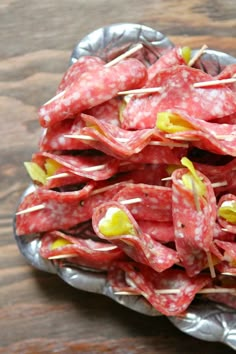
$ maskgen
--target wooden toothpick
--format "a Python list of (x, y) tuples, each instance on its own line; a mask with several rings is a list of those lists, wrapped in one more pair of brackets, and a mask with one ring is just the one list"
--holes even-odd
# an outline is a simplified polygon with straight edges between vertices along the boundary
[(20, 215), (33, 212), (36, 211), (37, 211), (41, 210), (45, 208), (45, 205), (43, 204), (39, 204), (34, 206), (33, 206), (20, 211), (16, 212), (16, 215)]
[(199, 82), (193, 84), (193, 87), (196, 88), (202, 88), (206, 87), (215, 86), (223, 84), (227, 84), (234, 83), (236, 82), (236, 77), (231, 77), (233, 78), (223, 79), (215, 80)]
[(143, 45), (140, 43), (138, 44), (124, 53), (114, 59), (108, 63), (104, 65), (104, 67), (108, 67), (112, 66), (116, 64), (122, 60), (130, 56), (139, 50), (143, 48)]
[(201, 48), (193, 57), (190, 61), (189, 60), (188, 66), (193, 66), (195, 63), (202, 55), (208, 47), (205, 43)]

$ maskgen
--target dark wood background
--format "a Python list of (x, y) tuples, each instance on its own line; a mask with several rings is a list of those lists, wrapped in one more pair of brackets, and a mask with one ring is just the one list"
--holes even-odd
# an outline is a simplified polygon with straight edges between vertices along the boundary
[(78, 291), (68, 286), (55, 276), (32, 269), (19, 252), (13, 238), (12, 219), (18, 198), (28, 184), (29, 180), (23, 167), (23, 161), (28, 160), (36, 149), (40, 131), (37, 119), (37, 108), (52, 96), (67, 65), (72, 48), (86, 34), (105, 25), (121, 22), (134, 22), (153, 27), (166, 34), (175, 44), (186, 45), (198, 48), (206, 42), (210, 48), (224, 51), (236, 56), (236, 0), (166, 0), (76, 0), (0, 0), (0, 107), (1, 149), (0, 192), (0, 353), (144, 353), (175, 354), (200, 353), (217, 354), (234, 352), (220, 344), (203, 342), (181, 333), (170, 324), (166, 318), (150, 318), (136, 313), (124, 308), (105, 297)]

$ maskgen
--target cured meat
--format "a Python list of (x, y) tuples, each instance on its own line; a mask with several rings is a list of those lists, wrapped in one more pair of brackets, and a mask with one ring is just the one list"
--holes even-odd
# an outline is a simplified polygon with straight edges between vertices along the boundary
[(68, 119), (55, 123), (53, 127), (49, 127), (44, 130), (39, 142), (39, 147), (40, 151), (55, 151), (62, 150), (60, 151), (73, 150), (84, 150), (89, 149), (89, 147), (84, 140), (78, 140), (71, 138), (65, 137), (65, 135), (70, 135), (82, 128), (84, 126), (84, 122), (81, 120), (80, 115), (74, 119)]
[(236, 111), (236, 103), (234, 93), (228, 88), (222, 85), (214, 87), (198, 88), (193, 87), (194, 83), (213, 80), (213, 77), (197, 69), (182, 65), (178, 65), (161, 71), (149, 82), (148, 87), (160, 87), (160, 92), (153, 94), (134, 95), (130, 100), (122, 113), (122, 127), (126, 129), (136, 129), (153, 128), (156, 123), (158, 113), (168, 111), (185, 114), (189, 116), (203, 120), (211, 120), (235, 113)]
[(227, 291), (220, 293), (211, 293), (204, 295), (210, 300), (219, 303), (223, 304), (232, 308), (236, 308), (236, 304), (235, 287), (236, 289), (235, 277), (228, 274), (227, 276), (221, 275), (218, 276), (216, 289), (219, 290), (224, 289)]
[(57, 162), (63, 169), (63, 171), (93, 180), (104, 180), (108, 179), (116, 173), (119, 165), (119, 161), (115, 159), (102, 154), (81, 154), (73, 156), (74, 155), (59, 155), (46, 152), (42, 152), (33, 155), (32, 160), (38, 164), (43, 167), (46, 159), (50, 159)]
[[(161, 273), (157, 273), (150, 268), (141, 264), (124, 262), (116, 262), (116, 267), (123, 270), (125, 274), (124, 274), (123, 279), (125, 278), (126, 283), (132, 290), (141, 295), (158, 311), (167, 316), (175, 316), (184, 312), (193, 300), (197, 292), (207, 285), (211, 283), (211, 281), (208, 275), (204, 274), (199, 275), (192, 278), (188, 277), (185, 271), (177, 269), (168, 269)], [(112, 283), (116, 291), (123, 289), (124, 282), (120, 276), (121, 280), (120, 282)], [(172, 290), (172, 294), (161, 293), (161, 290)]]
[(178, 165), (180, 163), (180, 159), (184, 156), (185, 156), (186, 150), (185, 148), (177, 147), (173, 148), (166, 146), (159, 146), (151, 145), (151, 144), (143, 148), (143, 150), (138, 153), (133, 154), (129, 159), (128, 157), (128, 161), (137, 163), (154, 164), (174, 164)]
[(101, 69), (105, 63), (103, 60), (98, 57), (90, 56), (83, 56), (78, 59), (73, 65), (71, 65), (65, 73), (59, 85), (57, 90), (57, 94), (63, 91), (69, 86), (79, 79), (81, 75), (85, 72), (93, 72)]
[(216, 245), (220, 248), (223, 249), (224, 253), (224, 260), (226, 260), (229, 264), (231, 266), (236, 266), (236, 243), (234, 242), (230, 242), (218, 240), (215, 240)]
[[(199, 273), (204, 268), (207, 266), (207, 261), (206, 252), (212, 252), (214, 227), (216, 216), (216, 202), (214, 193), (210, 181), (202, 174), (198, 171), (196, 175), (191, 175), (187, 169), (178, 169), (172, 173), (172, 199), (173, 221), (175, 233), (175, 243), (181, 262), (185, 268), (188, 275), (193, 276)], [(187, 176), (187, 180), (183, 180), (183, 176)]]
[(30, 217), (26, 214), (17, 215), (16, 222), (18, 235), (25, 235), (35, 233), (39, 233), (56, 230), (65, 230), (80, 223), (91, 219), (94, 209), (103, 202), (108, 201), (122, 188), (124, 187), (125, 183), (119, 183), (109, 186), (103, 190), (104, 186), (90, 182), (83, 189), (69, 192), (57, 192), (43, 188), (39, 188), (34, 192), (26, 196), (19, 207), (19, 211), (38, 205), (43, 205), (45, 206), (41, 209), (30, 213)]
[(151, 186), (143, 183), (137, 184), (131, 184), (131, 183), (115, 194), (113, 199), (120, 203), (123, 201), (132, 199), (139, 198), (139, 202), (132, 204), (127, 204), (126, 206), (129, 210), (136, 220), (145, 220), (161, 222), (172, 222), (172, 192), (171, 188), (159, 186)]
[(63, 94), (41, 107), (39, 111), (39, 118), (40, 124), (44, 127), (48, 127), (53, 125), (57, 122), (68, 118), (72, 118), (79, 113), (91, 108), (111, 99), (120, 91), (142, 87), (146, 80), (147, 74), (145, 66), (136, 59), (127, 59), (111, 67), (104, 67), (95, 73), (93, 72), (86, 72), (81, 75), (78, 81), (74, 81), (70, 86), (69, 85)]
[(126, 158), (134, 154), (139, 152), (148, 144), (152, 137), (153, 133), (153, 129), (142, 130), (138, 131), (128, 131), (121, 128), (105, 122), (99, 120), (93, 117), (88, 115), (83, 114), (81, 115), (87, 127), (80, 130), (80, 133), (90, 136), (93, 140), (88, 140), (87, 144), (88, 143), (91, 148), (102, 151), (107, 154), (114, 157), (119, 158)]
[(100, 241), (95, 241), (91, 239), (83, 239), (74, 237), (66, 234), (59, 231), (52, 231), (54, 232), (45, 233), (42, 238), (40, 249), (40, 255), (44, 258), (51, 259), (49, 258), (58, 259), (68, 259), (71, 263), (75, 263), (79, 265), (99, 270), (106, 270), (110, 267), (113, 262), (127, 258), (119, 248)]
[(135, 220), (130, 213), (127, 208), (119, 203), (111, 201), (113, 202), (104, 203), (97, 207), (93, 214), (92, 221), (94, 230), (99, 237), (110, 241), (121, 249), (131, 258), (136, 261), (147, 265), (154, 269), (157, 272), (161, 272), (169, 268), (179, 261), (176, 251), (173, 250), (152, 239), (149, 235), (142, 232)]
[[(225, 67), (217, 76), (216, 78), (220, 80), (225, 79), (231, 78), (236, 75), (236, 63), (232, 64), (230, 64)], [(228, 88), (229, 86), (235, 93), (236, 91), (236, 84), (234, 83), (230, 83), (232, 84), (228, 84)]]
[[(186, 60), (184, 59), (183, 52), (182, 48), (177, 46), (168, 50), (166, 50), (164, 54), (153, 64), (148, 68), (148, 82), (152, 80), (161, 70), (177, 65), (186, 65)], [(189, 53), (190, 54), (190, 50), (187, 50)]]
[(174, 139), (184, 138), (193, 142), (191, 143), (201, 149), (214, 152), (214, 153), (227, 155), (236, 156), (236, 150), (235, 146), (236, 140), (236, 125), (232, 124), (223, 124), (208, 122), (202, 120), (196, 119), (186, 115), (180, 115), (173, 112), (165, 112), (158, 115), (157, 124), (158, 128), (166, 132), (167, 132), (167, 138)]

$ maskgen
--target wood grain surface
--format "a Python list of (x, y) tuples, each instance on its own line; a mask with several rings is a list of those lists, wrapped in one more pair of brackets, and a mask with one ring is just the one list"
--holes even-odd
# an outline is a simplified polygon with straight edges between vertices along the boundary
[(12, 219), (19, 197), (28, 184), (29, 180), (23, 167), (23, 161), (30, 159), (32, 154), (37, 148), (40, 129), (37, 119), (37, 110), (39, 106), (53, 96), (60, 79), (67, 66), (71, 50), (84, 35), (104, 25), (121, 22), (135, 22), (155, 28), (164, 33), (176, 44), (187, 45), (198, 48), (205, 42), (211, 48), (224, 51), (236, 56), (236, 0), (230, 0), (172, 0), (136, 0), (49, 0), (0, 0), (0, 112), (1, 134), (0, 209), (0, 353), (7, 353), (144, 353), (175, 354), (200, 353), (217, 354), (234, 352), (221, 344), (204, 342), (190, 337), (180, 332), (165, 318), (150, 318), (124, 308), (105, 297), (79, 291), (70, 287), (54, 275), (44, 273), (30, 267), (18, 250), (13, 237)]

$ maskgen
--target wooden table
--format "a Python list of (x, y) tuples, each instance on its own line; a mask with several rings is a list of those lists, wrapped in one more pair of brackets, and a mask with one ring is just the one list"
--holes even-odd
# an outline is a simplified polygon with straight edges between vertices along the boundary
[(110, 0), (50, 0), (0, 0), (0, 95), (1, 147), (0, 196), (1, 203), (0, 216), (0, 306), (0, 353), (157, 353), (161, 354), (196, 353), (233, 353), (233, 351), (220, 344), (203, 342), (183, 334), (173, 327), (166, 318), (149, 318), (122, 307), (105, 297), (79, 291), (65, 284), (56, 276), (38, 271), (29, 266), (18, 250), (13, 237), (12, 226), (12, 218), (19, 197), (28, 184), (29, 180), (23, 167), (23, 161), (31, 159), (31, 153), (36, 152), (40, 129), (37, 119), (37, 110), (40, 105), (52, 97), (66, 67), (72, 48), (85, 34), (105, 25), (121, 22), (136, 22), (155, 28), (169, 36), (172, 41), (180, 45), (189, 45), (196, 49), (206, 42), (210, 48), (224, 51), (236, 56), (236, 0), (204, 0), (174, 1), (148, 0), (144, 1)]

